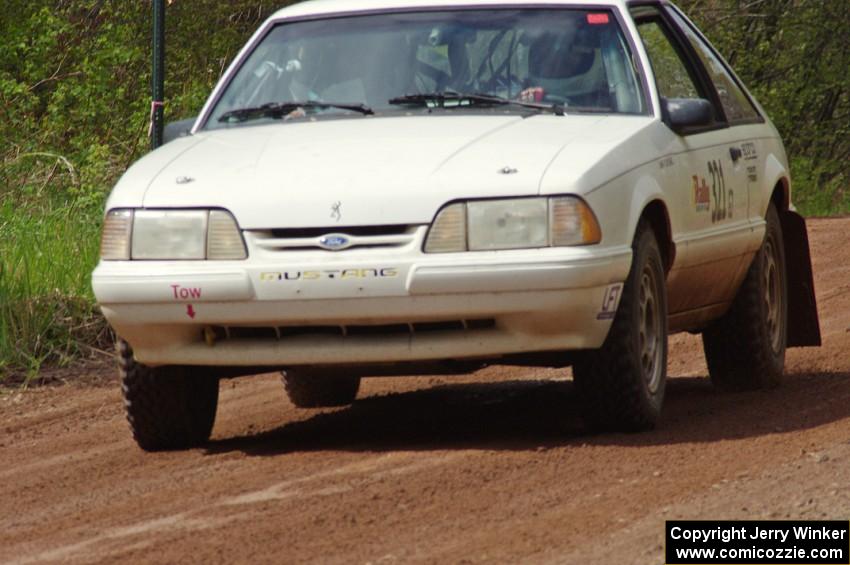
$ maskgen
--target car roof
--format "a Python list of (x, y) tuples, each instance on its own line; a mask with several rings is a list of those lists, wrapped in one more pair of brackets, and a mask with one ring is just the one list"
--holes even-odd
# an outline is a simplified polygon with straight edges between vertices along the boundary
[(416, 8), (442, 8), (502, 6), (519, 6), (526, 5), (530, 7), (553, 6), (568, 6), (619, 7), (625, 11), (625, 0), (311, 0), (304, 2), (300, 2), (280, 10), (272, 16), (272, 20), (327, 15), (338, 13), (364, 12)]

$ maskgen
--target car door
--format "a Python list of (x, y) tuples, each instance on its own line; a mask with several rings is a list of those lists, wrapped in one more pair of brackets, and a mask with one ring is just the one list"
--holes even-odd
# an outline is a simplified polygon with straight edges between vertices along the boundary
[(677, 151), (674, 156), (676, 188), (670, 191), (676, 208), (671, 213), (678, 214), (683, 233), (678, 235), (677, 247), (686, 247), (683, 259), (668, 281), (669, 311), (671, 315), (719, 306), (731, 299), (741, 279), (751, 232), (748, 216), (749, 200), (747, 178), (733, 160), (729, 149), (736, 144), (730, 137), (730, 128), (717, 93), (689, 44), (663, 6), (645, 5), (632, 9), (632, 14), (653, 68), (658, 94), (664, 98), (704, 98), (713, 105), (714, 118), (711, 124), (675, 134)]
[[(737, 184), (747, 186), (749, 197), (747, 215), (753, 224), (762, 225), (766, 203), (762, 201), (760, 185), (758, 176), (763, 169), (769, 148), (765, 146), (765, 139), (773, 137), (765, 125), (765, 120), (737, 78), (708, 42), (682, 13), (672, 6), (666, 6), (671, 18), (678, 28), (698, 59), (717, 96), (728, 124), (727, 139), (729, 146), (729, 154)], [(757, 237), (755, 241), (759, 244), (761, 238)]]

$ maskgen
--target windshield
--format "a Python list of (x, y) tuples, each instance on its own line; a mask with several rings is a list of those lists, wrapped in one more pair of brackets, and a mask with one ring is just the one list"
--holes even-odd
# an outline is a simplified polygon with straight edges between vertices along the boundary
[[(241, 66), (216, 103), (205, 128), (236, 127), (246, 120), (229, 118), (238, 110), (254, 109), (236, 116), (268, 121), (320, 115), (361, 115), (415, 110), (417, 105), (427, 109), (454, 107), (440, 94), (451, 93), (457, 107), (470, 108), (458, 94), (483, 95), (528, 103), (499, 106), (528, 113), (537, 106), (556, 105), (570, 112), (645, 113), (645, 103), (626, 40), (612, 11), (599, 10), (555, 9), (493, 9), (381, 14), (284, 23), (272, 28)], [(362, 105), (370, 112), (355, 112), (340, 106)], [(268, 104), (288, 111), (255, 112)], [(290, 112), (288, 103), (314, 102)], [(474, 108), (487, 108), (480, 98)]]

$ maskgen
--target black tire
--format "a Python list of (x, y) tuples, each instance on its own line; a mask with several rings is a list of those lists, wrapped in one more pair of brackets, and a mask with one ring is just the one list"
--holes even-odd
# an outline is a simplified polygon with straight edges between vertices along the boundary
[(217, 408), (219, 388), (218, 378), (200, 374), (189, 368), (176, 366), (150, 368), (137, 362), (129, 345), (121, 339), (117, 344), (120, 375), (127, 419), (136, 442), (145, 451), (155, 451), (195, 447), (208, 441), (214, 422)]
[(312, 374), (306, 374), (296, 370), (290, 370), (281, 372), (284, 387), (289, 399), (296, 406), (302, 408), (334, 407), (350, 405), (356, 398), (361, 380), (359, 376), (351, 376), (316, 373)]
[(783, 237), (780, 220), (775, 207), (771, 204), (766, 215), (767, 227), (764, 241), (751, 266), (728, 312), (704, 331), (702, 335), (705, 355), (712, 383), (720, 390), (733, 391), (752, 390), (775, 387), (779, 384), (784, 368), (787, 334), (788, 306), (786, 269)]
[(666, 387), (667, 351), (667, 304), (665, 274), (662, 259), (654, 232), (646, 221), (642, 220), (639, 224), (633, 245), (633, 260), (617, 312), (606, 340), (600, 349), (583, 353), (573, 366), (574, 380), (585, 422), (594, 430), (636, 432), (654, 428), (660, 416)]

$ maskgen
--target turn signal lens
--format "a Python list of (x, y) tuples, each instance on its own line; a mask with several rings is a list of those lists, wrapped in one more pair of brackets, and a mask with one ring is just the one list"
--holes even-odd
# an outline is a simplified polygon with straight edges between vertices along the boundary
[(207, 243), (207, 260), (243, 260), (247, 258), (247, 252), (240, 232), (234, 218), (230, 213), (220, 210), (213, 210), (209, 212)]
[(601, 242), (601, 230), (595, 216), (586, 203), (576, 197), (556, 197), (550, 199), (549, 209), (550, 213), (550, 240), (552, 246), (570, 246), (595, 244)]
[(102, 229), (102, 234), (100, 254), (103, 260), (113, 261), (130, 260), (130, 246), (133, 221), (133, 210), (111, 210), (106, 214)]
[(424, 249), (426, 253), (439, 253), (462, 252), (467, 250), (467, 213), (465, 204), (460, 203), (448, 206), (441, 211), (434, 222), (428, 235)]

